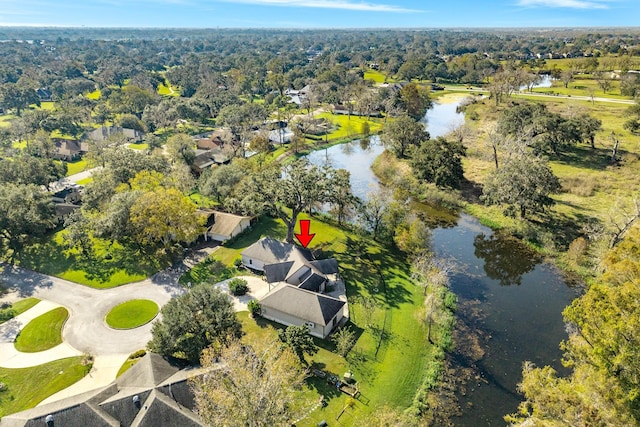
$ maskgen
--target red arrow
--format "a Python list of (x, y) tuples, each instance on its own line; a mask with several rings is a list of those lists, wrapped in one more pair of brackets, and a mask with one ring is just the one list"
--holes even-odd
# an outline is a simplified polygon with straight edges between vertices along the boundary
[(301, 234), (294, 234), (304, 248), (306, 248), (314, 237), (316, 233), (312, 234), (309, 234), (311, 220), (300, 220), (300, 228)]

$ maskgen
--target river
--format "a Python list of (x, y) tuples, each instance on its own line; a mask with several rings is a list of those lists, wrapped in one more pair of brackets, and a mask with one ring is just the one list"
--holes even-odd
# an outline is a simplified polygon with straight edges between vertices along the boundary
[[(564, 281), (560, 273), (515, 239), (501, 236), (480, 224), (475, 218), (465, 214), (456, 214), (447, 225), (435, 227), (432, 231), (432, 248), (437, 257), (448, 259), (454, 267), (451, 276), (451, 288), (459, 300), (457, 318), (465, 339), (460, 339), (452, 357), (472, 374), (457, 396), (462, 415), (451, 420), (458, 426), (504, 426), (503, 415), (515, 412), (521, 399), (515, 388), (521, 377), (522, 362), (528, 360), (539, 366), (550, 365), (562, 373), (560, 342), (567, 337), (561, 315), (563, 309), (577, 295)], [(373, 160), (384, 150), (375, 136), (368, 145), (357, 141), (310, 153), (309, 158), (313, 164), (323, 164), (328, 161), (332, 166), (350, 170), (354, 193), (363, 199), (380, 185), (370, 168)], [(463, 121), (463, 116), (455, 111), (461, 97), (456, 102), (435, 104), (427, 113), (426, 126), (432, 138), (443, 135)]]

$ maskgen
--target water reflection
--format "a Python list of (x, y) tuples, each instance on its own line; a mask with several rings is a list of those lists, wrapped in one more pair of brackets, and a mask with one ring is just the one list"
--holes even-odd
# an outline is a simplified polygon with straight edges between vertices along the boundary
[(484, 261), (484, 271), (489, 278), (499, 281), (500, 285), (505, 286), (514, 285), (521, 285), (523, 275), (533, 270), (537, 264), (541, 263), (541, 258), (534, 252), (513, 238), (496, 234), (492, 234), (488, 236), (483, 233), (476, 236), (473, 243), (475, 249), (474, 254), (476, 257)]

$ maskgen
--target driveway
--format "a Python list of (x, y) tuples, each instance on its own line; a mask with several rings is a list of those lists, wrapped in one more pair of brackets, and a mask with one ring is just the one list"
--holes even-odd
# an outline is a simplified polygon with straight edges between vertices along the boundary
[(269, 292), (269, 284), (262, 278), (254, 276), (238, 276), (238, 278), (246, 280), (249, 288), (248, 293), (242, 296), (237, 297), (230, 294), (229, 293), (228, 282), (233, 279), (228, 279), (218, 283), (215, 285), (224, 292), (230, 295), (232, 301), (236, 312), (248, 310), (247, 305), (248, 302), (253, 299), (260, 299)]

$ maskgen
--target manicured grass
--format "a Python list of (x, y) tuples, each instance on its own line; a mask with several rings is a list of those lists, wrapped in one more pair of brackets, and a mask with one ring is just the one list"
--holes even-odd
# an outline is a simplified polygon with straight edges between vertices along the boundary
[(59, 307), (34, 319), (23, 328), (18, 335), (15, 341), (15, 347), (18, 351), (25, 352), (37, 352), (47, 350), (56, 346), (62, 343), (62, 328), (69, 314), (67, 309), (63, 307)]
[(67, 174), (65, 175), (69, 176), (85, 171), (88, 167), (88, 165), (87, 160), (83, 159), (82, 159), (70, 162), (66, 162), (67, 164)]
[(16, 315), (17, 315), (21, 314), (34, 306), (41, 301), (37, 298), (31, 297), (17, 301), (12, 304), (12, 308), (16, 311)]
[(105, 321), (111, 328), (118, 329), (132, 329), (143, 325), (154, 319), (158, 313), (159, 308), (157, 304), (153, 301), (141, 299), (136, 299), (125, 302), (114, 307), (107, 315)]
[(324, 118), (334, 125), (335, 129), (326, 136), (326, 139), (331, 140), (338, 140), (345, 139), (361, 135), (362, 133), (362, 127), (365, 122), (368, 122), (370, 127), (370, 134), (375, 134), (382, 129), (383, 123), (381, 119), (370, 118), (368, 121), (366, 117), (339, 115), (335, 115), (329, 112), (325, 112), (315, 116), (318, 118)]
[(5, 308), (0, 308), (0, 324), (4, 323), (26, 311), (38, 303), (40, 300), (36, 298), (30, 297), (16, 302), (12, 304)]
[[(359, 382), (362, 397), (351, 411), (352, 416), (359, 416), (385, 404), (401, 408), (409, 406), (424, 376), (426, 366), (433, 358), (433, 349), (426, 339), (425, 329), (416, 316), (423, 302), (422, 290), (411, 283), (410, 269), (403, 254), (391, 250), (370, 239), (336, 227), (312, 217), (311, 231), (317, 234), (309, 248), (322, 251), (322, 257), (335, 257), (339, 263), (342, 276), (346, 284), (352, 328), (358, 333), (358, 341), (345, 360), (336, 354), (332, 342), (324, 340), (315, 340), (321, 351), (307, 360), (340, 376), (348, 369), (352, 370)], [(215, 251), (211, 258), (230, 268), (242, 250), (262, 236), (271, 236), (282, 240), (287, 231), (281, 221), (264, 217), (251, 231), (233, 242)], [(346, 404), (348, 397), (327, 385), (325, 381), (312, 378), (307, 383), (309, 387), (306, 391), (310, 401), (315, 401), (323, 394), (329, 405), (313, 412), (310, 417), (297, 424), (301, 426), (314, 426), (323, 419), (334, 420)], [(247, 334), (267, 333), (274, 334), (278, 326), (266, 321), (250, 319), (247, 313), (240, 313), (239, 317)], [(359, 302), (359, 297), (370, 297), (375, 299), (377, 307), (368, 326), (364, 324), (364, 308)], [(377, 272), (378, 268), (384, 279), (383, 285)], [(308, 218), (301, 214), (300, 219)]]
[(136, 143), (138, 144), (130, 143), (132, 144), (128, 144), (127, 147), (134, 150), (144, 150), (148, 149), (149, 145), (144, 143)]
[(87, 178), (80, 180), (77, 181), (77, 184), (80, 185), (84, 186), (93, 181), (93, 178), (91, 177), (87, 177)]
[(587, 78), (573, 80), (566, 89), (561, 81), (554, 81), (551, 88), (534, 88), (532, 92), (541, 93), (557, 94), (575, 96), (583, 96), (590, 97), (593, 91), (593, 96), (596, 97), (616, 99), (633, 99), (630, 97), (620, 95), (620, 84), (619, 80), (611, 80), (612, 87), (605, 93), (600, 87), (595, 79)]
[(77, 249), (68, 247), (65, 237), (66, 231), (62, 230), (34, 240), (30, 244), (15, 254), (14, 264), (30, 269), (96, 288), (109, 288), (128, 283), (139, 281), (159, 271), (171, 263), (168, 259), (143, 254), (110, 242), (99, 239), (93, 239), (93, 248), (89, 253), (83, 254)]
[(17, 369), (0, 368), (0, 380), (4, 385), (3, 391), (0, 391), (0, 417), (34, 407), (43, 400), (55, 393), (68, 387), (84, 377), (91, 370), (91, 364), (83, 364), (83, 357), (72, 357), (29, 368)]

